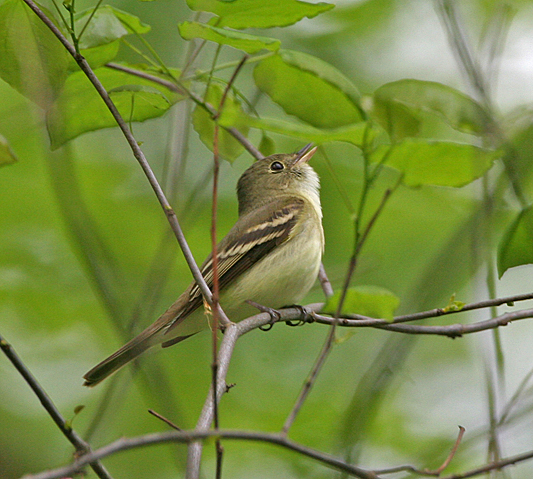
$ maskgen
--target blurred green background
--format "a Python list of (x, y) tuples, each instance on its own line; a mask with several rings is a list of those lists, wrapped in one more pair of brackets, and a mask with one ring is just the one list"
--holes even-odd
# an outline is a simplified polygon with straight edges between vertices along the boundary
[[(0, 333), (10, 342), (68, 420), (74, 417), (74, 407), (85, 404), (72, 426), (96, 448), (118, 438), (169, 429), (146, 412), (151, 407), (183, 428), (193, 428), (210, 385), (210, 334), (199, 334), (176, 347), (144, 355), (139, 369), (130, 367), (95, 389), (82, 388), (81, 375), (162, 313), (192, 279), (171, 235), (165, 217), (121, 134), (115, 128), (86, 134), (51, 153), (40, 110), (0, 80), (0, 133), (8, 139), (20, 161), (0, 169)], [(452, 341), (441, 337), (414, 337), (368, 329), (340, 330), (340, 338), (289, 436), (307, 445), (352, 460), (363, 467), (377, 469), (408, 463), (424, 468), (437, 468), (447, 456), (460, 425), (466, 427), (466, 437), (448, 471), (460, 471), (486, 462), (490, 380), (496, 373), (492, 332), (485, 332)], [(453, 294), (466, 303), (487, 298), (484, 214), (480, 198), (481, 181), (464, 188), (400, 187), (387, 205), (362, 252), (353, 283), (377, 285), (390, 289), (401, 298), (400, 313), (445, 306)], [(432, 1), (371, 0), (337, 2), (336, 9), (288, 28), (267, 30), (266, 35), (281, 39), (284, 47), (309, 52), (331, 63), (351, 78), (365, 95), (386, 82), (408, 78), (437, 81), (466, 91)], [(227, 379), (236, 386), (223, 398), (220, 409), (220, 427), (279, 431), (329, 331), (316, 324), (291, 329), (279, 324), (269, 332), (252, 331), (238, 342)], [(157, 176), (175, 188), (171, 198), (195, 257), (200, 263), (209, 251), (211, 152), (181, 123), (187, 108), (182, 102), (161, 118), (132, 126)], [(72, 448), (5, 357), (0, 358), (0, 477), (8, 479), (62, 465), (71, 459)], [(502, 113), (526, 106), (532, 99), (532, 3), (515, 1), (516, 14), (503, 51), (499, 76), (493, 94)], [(269, 445), (224, 441), (224, 478), (311, 478), (344, 477), (314, 461)], [(341, 286), (352, 247), (353, 223), (322, 153), (312, 161), (321, 178), (326, 246), (324, 265), (336, 290)], [(177, 23), (192, 17), (184, 1), (158, 0), (154, 2), (116, 1), (113, 5), (136, 15), (153, 27), (147, 38), (169, 66), (180, 66), (187, 45), (178, 35)], [(171, 444), (123, 453), (103, 461), (116, 479), (182, 477), (187, 448)], [(533, 334), (528, 320), (501, 329), (505, 368), (496, 387), (496, 409), (501, 412), (531, 368)], [(498, 434), (504, 456), (532, 449), (532, 394), (527, 385)], [(340, 143), (324, 147), (334, 171), (353, 203), (357, 203), (361, 182), (361, 159), (355, 148)], [(232, 164), (222, 163), (218, 226), (220, 238), (236, 220), (235, 183), (252, 159), (245, 153)], [(494, 1), (457, 2), (473, 45), (483, 33), (486, 21), (499, 14)], [(530, 266), (509, 270), (497, 284), (498, 296), (531, 291), (533, 284)], [(516, 207), (511, 200), (490, 216), (494, 243)], [(175, 178), (168, 167), (186, 135), (187, 160)], [(369, 211), (376, 207), (392, 178), (385, 175), (370, 193)], [(302, 147), (300, 142), (273, 135), (276, 152), (290, 152)], [(488, 310), (474, 314), (432, 320), (431, 325), (487, 318)], [(208, 442), (203, 465), (204, 477), (214, 477), (214, 447)], [(533, 464), (525, 462), (500, 477), (531, 478)], [(253, 98), (250, 67), (245, 67), (236, 84)], [(263, 96), (257, 106), (270, 117), (286, 115)], [(305, 302), (323, 301), (323, 294), (317, 284)], [(224, 52), (228, 59), (240, 58), (236, 52)], [(250, 138), (257, 145), (261, 136), (255, 131)], [(131, 53), (124, 52), (123, 59), (138, 61)], [(80, 10), (93, 4), (79, 2)]]

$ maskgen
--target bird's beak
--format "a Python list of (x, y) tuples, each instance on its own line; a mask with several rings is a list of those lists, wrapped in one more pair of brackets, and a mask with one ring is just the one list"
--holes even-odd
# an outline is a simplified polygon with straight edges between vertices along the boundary
[(296, 158), (294, 164), (299, 164), (308, 163), (317, 150), (317, 146), (311, 148), (312, 144), (311, 142), (304, 147), (296, 153)]

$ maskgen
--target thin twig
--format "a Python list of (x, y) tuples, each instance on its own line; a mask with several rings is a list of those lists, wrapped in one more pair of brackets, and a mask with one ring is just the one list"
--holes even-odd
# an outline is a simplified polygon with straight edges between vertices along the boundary
[(148, 412), (168, 425), (172, 428), (178, 431), (182, 431), (182, 429), (180, 428), (167, 418), (158, 413), (152, 409), (148, 409)]
[(497, 306), (506, 305), (512, 306), (513, 303), (533, 299), (533, 292), (522, 294), (486, 300), (468, 304), (465, 305), (459, 309), (452, 309), (438, 308), (422, 312), (399, 316), (395, 317), (393, 322), (398, 323), (429, 318), (469, 311)]
[[(190, 97), (196, 104), (200, 105), (213, 115), (217, 113), (216, 108), (207, 102), (204, 102), (200, 96), (172, 82), (151, 74), (122, 65), (114, 63), (109, 63), (105, 65), (110, 68), (152, 81), (171, 90)], [(242, 144), (247, 151), (257, 160), (265, 157), (239, 130), (234, 127), (222, 127), (227, 131), (238, 141)]]
[[(218, 402), (226, 390), (226, 377), (235, 344), (240, 335), (236, 323), (231, 323), (225, 329), (224, 336), (221, 342), (218, 357), (218, 365), (216, 391), (216, 395), (213, 391), (213, 385), (212, 383), (201, 413), (197, 422), (195, 430), (199, 433), (208, 431), (213, 421), (214, 413), (213, 401), (216, 397)], [(188, 453), (186, 479), (197, 479), (199, 476), (201, 459), (203, 444), (199, 442), (192, 442), (189, 446)]]
[(455, 455), (464, 435), (465, 428), (459, 425), (459, 431), (458, 436), (448, 456), (440, 467), (436, 470), (420, 469), (412, 465), (402, 465), (385, 469), (372, 471), (380, 475), (392, 474), (400, 472), (409, 472), (423, 476), (427, 476), (440, 477), (442, 472), (450, 463)]
[(328, 298), (334, 294), (334, 292), (331, 284), (325, 270), (323, 263), (321, 263), (318, 276), (319, 281), (326, 298)]
[(329, 331), (323, 347), (322, 348), (316, 361), (301, 389), (298, 397), (285, 422), (282, 429), (282, 433), (286, 436), (289, 430), (296, 418), (311, 390), (328, 356), (334, 342), (336, 322), (333, 322)]
[(217, 113), (215, 114), (213, 118), (216, 122), (222, 113), (225, 102), (227, 98), (228, 93), (235, 81), (237, 76), (242, 68), (245, 64), (248, 59), (248, 55), (244, 55), (241, 60), (238, 64), (233, 73), (224, 90)]
[(386, 190), (377, 208), (365, 228), (360, 237), (357, 230), (356, 233), (357, 241), (350, 261), (349, 266), (335, 315), (336, 318), (340, 316), (349, 285), (357, 264), (357, 259), (367, 239), (369, 234), (391, 195), (396, 189), (399, 186), (401, 178), (400, 178), (394, 187)]
[[(219, 417), (217, 393), (218, 361), (218, 356), (217, 352), (218, 340), (219, 319), (221, 319), (218, 314), (219, 296), (218, 260), (217, 243), (217, 213), (218, 183), (220, 163), (219, 160), (219, 128), (218, 119), (223, 111), (227, 97), (229, 91), (236, 79), (239, 72), (244, 65), (249, 56), (245, 55), (233, 73), (224, 91), (219, 104), (217, 112), (213, 117), (214, 125), (213, 152), (213, 181), (212, 204), (211, 239), (212, 244), (213, 290), (213, 302), (214, 306), (213, 313), (212, 344), (212, 380), (213, 408), (213, 421), (215, 430), (219, 430)], [(216, 439), (216, 479), (220, 479), (222, 474), (222, 468), (223, 448), (219, 438)], [(225, 328), (228, 323), (223, 323)], [(201, 459), (199, 455), (196, 459)]]
[(434, 471), (435, 475), (439, 476), (450, 463), (455, 455), (465, 433), (465, 429), (463, 426), (459, 426), (459, 432), (456, 440), (448, 456), (440, 467)]
[[(222, 394), (227, 388), (225, 380), (234, 346), (240, 336), (271, 322), (273, 317), (268, 313), (261, 313), (237, 323), (232, 323), (225, 332), (219, 352), (219, 370), (217, 386), (218, 392), (217, 397), (220, 398)], [(167, 439), (176, 442), (193, 442), (198, 439), (217, 435), (215, 431), (208, 431), (212, 418), (213, 411), (212, 402), (213, 395), (209, 394), (206, 400), (195, 431), (190, 433), (183, 433), (188, 439), (183, 438)], [(441, 479), (462, 479), (480, 474), (533, 458), (533, 451), (503, 460), (496, 464), (490, 464), (459, 475), (448, 476)], [(51, 479), (71, 474), (83, 464), (78, 464), (59, 469), (53, 473), (45, 473), (34, 476), (30, 476), (26, 479)], [(280, 311), (279, 321), (296, 320), (305, 320), (308, 313), (303, 312), (300, 308), (287, 308)], [(500, 316), (500, 321), (489, 320), (494, 328), (509, 321), (533, 316), (533, 310), (524, 310), (506, 314), (505, 322)], [(83, 456), (83, 463), (87, 464), (90, 460), (107, 456), (124, 449), (113, 442), (108, 450), (104, 448), (98, 450), (99, 456)], [(475, 331), (470, 329), (482, 330), (489, 329), (487, 323), (480, 328), (478, 322), (471, 325), (451, 325), (455, 328), (460, 327), (469, 328), (469, 331), (462, 330), (462, 334)], [(194, 461), (194, 454), (201, 454), (202, 443), (195, 443), (196, 448), (189, 447), (189, 461)], [(311, 457), (315, 457), (295, 447), (292, 447), (293, 443), (281, 435), (272, 435), (272, 437), (281, 438), (288, 447)], [(307, 305), (305, 309), (309, 311), (319, 311), (323, 306), (323, 302)], [(153, 442), (129, 444), (124, 448), (139, 447), (149, 444), (162, 442), (158, 439)], [(317, 321), (322, 322), (333, 319), (314, 314)], [(347, 320), (350, 326), (354, 326), (359, 321)], [(229, 437), (219, 430), (217, 434), (221, 437)], [(519, 301), (521, 296), (515, 296), (513, 301)], [(344, 326), (342, 318), (339, 326)], [(316, 457), (317, 461), (323, 459)], [(407, 326), (400, 324), (395, 326)], [(437, 328), (449, 328), (447, 326)], [(339, 464), (334, 466), (341, 468)], [(383, 320), (372, 320), (383, 322)], [(471, 305), (482, 304), (483, 302)], [(366, 326), (373, 326), (371, 323)], [(401, 466), (405, 468), (411, 466)]]
[[(407, 471), (422, 475), (434, 475), (409, 465), (401, 466), (381, 471), (365, 470), (322, 452), (312, 449), (290, 440), (282, 435), (247, 431), (221, 430), (217, 431), (173, 431), (129, 438), (122, 438), (89, 454), (81, 456), (71, 465), (37, 474), (24, 476), (24, 479), (57, 479), (74, 474), (80, 471), (86, 465), (97, 460), (105, 458), (120, 452), (142, 447), (166, 443), (187, 443), (212, 437), (221, 437), (226, 439), (265, 442), (280, 446), (306, 456), (356, 477), (367, 479), (379, 479), (379, 474)], [(465, 472), (441, 477), (441, 479), (464, 479), (481, 475), (494, 470), (498, 470), (533, 458), (533, 450), (507, 458), (495, 463), (487, 464)]]
[[(52, 419), (63, 434), (70, 442), (75, 447), (77, 455), (84, 455), (91, 452), (90, 446), (73, 430), (71, 426), (68, 426), (64, 418), (46, 392), (26, 366), (11, 345), (0, 335), (0, 348), (12, 364), (21, 375), (40, 401), (42, 405)], [(112, 477), (97, 459), (86, 462), (100, 479), (112, 479)]]
[(533, 458), (533, 451), (528, 451), (527, 453), (520, 454), (506, 458), (494, 463), (487, 464), (471, 470), (464, 473), (448, 475), (449, 476), (443, 476), (439, 479), (464, 479), (477, 476), (486, 474), (488, 472), (493, 471), (500, 470), (508, 466), (516, 464)]

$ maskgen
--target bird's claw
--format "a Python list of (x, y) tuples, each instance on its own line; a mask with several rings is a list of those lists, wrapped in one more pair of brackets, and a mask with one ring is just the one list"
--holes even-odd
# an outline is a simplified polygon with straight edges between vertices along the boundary
[(312, 311), (304, 306), (298, 305), (293, 305), (289, 306), (300, 310), (302, 318), (295, 321), (293, 320), (289, 320), (285, 321), (286, 325), (292, 327), (301, 326), (306, 323), (311, 323), (315, 321), (312, 315)]
[(263, 331), (268, 331), (272, 329), (273, 325), (281, 319), (281, 313), (275, 309), (267, 307), (253, 301), (249, 300), (246, 302), (260, 311), (266, 313), (270, 314), (270, 321), (266, 324), (258, 327)]

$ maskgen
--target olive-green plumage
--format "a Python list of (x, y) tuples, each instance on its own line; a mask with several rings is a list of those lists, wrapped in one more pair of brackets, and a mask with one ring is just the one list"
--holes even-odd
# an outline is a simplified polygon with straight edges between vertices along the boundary
[[(239, 209), (239, 219), (217, 247), (220, 304), (231, 321), (238, 321), (258, 312), (246, 302), (250, 300), (268, 307), (278, 308), (299, 302), (310, 289), (317, 277), (324, 245), (319, 194), (319, 178), (308, 162), (317, 148), (309, 150), (309, 146), (297, 153), (273, 155), (257, 161), (242, 174), (237, 186)], [(209, 327), (208, 318), (204, 311), (202, 295), (196, 284), (192, 283), (160, 318), (116, 352), (89, 371), (84, 377), (86, 386), (94, 386), (153, 345), (160, 344), (165, 348)], [(212, 259), (210, 255), (201, 267), (202, 274), (211, 289), (213, 280)]]

